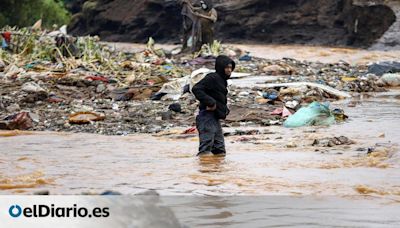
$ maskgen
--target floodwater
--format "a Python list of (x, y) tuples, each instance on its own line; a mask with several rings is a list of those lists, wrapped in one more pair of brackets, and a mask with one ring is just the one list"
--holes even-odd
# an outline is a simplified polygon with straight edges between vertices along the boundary
[[(303, 61), (307, 61), (329, 63), (336, 63), (339, 61), (345, 61), (351, 64), (367, 64), (371, 62), (386, 61), (399, 61), (400, 51), (390, 51), (368, 50), (355, 48), (343, 47), (311, 46), (303, 45), (264, 45), (234, 44), (224, 44), (224, 45), (236, 47), (246, 51), (249, 51), (252, 56), (269, 59), (273, 59), (292, 58)], [(119, 50), (123, 50), (140, 51), (146, 48), (146, 44), (118, 43), (106, 43)], [(155, 48), (163, 48), (167, 50), (171, 50), (180, 46), (176, 45), (162, 44), (157, 44)]]
[[(42, 132), (25, 134), (21, 133), (16, 136), (0, 137), (0, 188), (3, 194), (28, 194), (41, 189), (47, 189), (56, 194), (65, 194), (98, 193), (110, 189), (127, 194), (134, 194), (150, 188), (166, 195), (322, 195), (345, 196), (365, 193), (381, 196), (400, 197), (400, 157), (398, 151), (400, 135), (399, 131), (400, 93), (398, 91), (365, 96), (352, 99), (360, 103), (354, 108), (348, 108), (345, 100), (331, 106), (343, 108), (350, 119), (345, 123), (328, 127), (312, 127), (293, 129), (288, 129), (278, 126), (257, 128), (266, 134), (251, 136), (231, 136), (226, 138), (228, 154), (227, 158), (209, 158), (199, 159), (195, 157), (198, 141), (196, 136), (183, 137), (179, 133), (185, 129), (172, 130), (159, 135), (105, 136), (100, 135)], [(311, 147), (314, 139), (345, 136), (355, 141), (354, 145), (329, 147)], [(376, 153), (368, 156), (365, 148), (375, 147)], [(11, 132), (1, 132), (5, 136)]]
[[(196, 135), (182, 135), (183, 129), (175, 129), (155, 135), (107, 136), (100, 135), (45, 132), (0, 132), (0, 194), (30, 194), (42, 190), (49, 190), (51, 194), (97, 194), (111, 189), (126, 194), (136, 194), (148, 190), (155, 190), (163, 196), (207, 196), (223, 198), (173, 198), (165, 200), (179, 219), (189, 226), (220, 227), (224, 226), (239, 227), (252, 222), (254, 227), (264, 224), (289, 227), (299, 226), (308, 227), (344, 226), (353, 227), (400, 227), (398, 215), (400, 202), (400, 155), (399, 151), (400, 137), (400, 90), (394, 90), (385, 93), (365, 94), (346, 100), (333, 103), (333, 107), (343, 108), (350, 118), (347, 122), (327, 127), (310, 127), (294, 129), (286, 129), (280, 126), (262, 127), (241, 126), (241, 130), (256, 128), (265, 133), (260, 135), (226, 137), (228, 154), (226, 158), (217, 157), (200, 159), (195, 157), (198, 141)], [(354, 140), (355, 144), (330, 147), (310, 146), (315, 139), (344, 136)], [(320, 223), (309, 223), (301, 217), (320, 219)], [(243, 85), (251, 84), (251, 80), (243, 78)], [(367, 155), (367, 148), (374, 148), (374, 152)], [(357, 107), (347, 107), (351, 101)], [(290, 209), (294, 202), (297, 210)], [(231, 132), (235, 129), (224, 129)]]
[[(400, 174), (399, 133), (400, 91), (366, 95), (352, 99), (359, 104), (354, 108), (347, 108), (348, 99), (331, 105), (343, 108), (350, 119), (345, 123), (328, 127), (309, 127), (290, 130), (279, 126), (259, 128), (265, 134), (253, 136), (231, 136), (226, 138), (228, 153), (226, 158), (196, 158), (197, 136), (183, 137), (180, 133), (184, 129), (175, 129), (160, 135), (104, 136), (99, 135), (44, 132), (0, 132), (0, 168), (0, 194), (31, 194), (40, 190), (48, 190), (53, 194), (94, 194), (109, 190), (117, 191), (126, 194), (136, 194), (151, 189), (166, 197), (162, 198), (163, 205), (173, 210), (179, 221), (190, 227), (241, 227), (245, 226), (258, 227), (272, 226), (297, 227), (398, 227), (400, 223), (398, 216), (400, 209)], [(327, 148), (310, 146), (314, 139), (344, 135), (355, 141), (354, 145)], [(375, 152), (368, 156), (364, 148), (375, 147)], [(242, 127), (247, 130), (253, 127)]]

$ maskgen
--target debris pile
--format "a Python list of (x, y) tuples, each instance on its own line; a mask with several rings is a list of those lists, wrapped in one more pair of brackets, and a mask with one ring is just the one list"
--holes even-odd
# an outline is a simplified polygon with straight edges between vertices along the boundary
[(139, 52), (119, 51), (107, 44), (99, 42), (98, 37), (72, 37), (67, 35), (65, 27), (59, 30), (50, 32), (37, 28), (27, 28), (19, 29), (7, 27), (0, 30), (2, 34), (7, 33), (9, 38), (0, 50), (0, 129), (24, 129), (97, 133), (104, 134), (156, 133), (172, 127), (190, 127), (194, 126), (197, 101), (190, 92), (191, 86), (207, 74), (203, 71), (193, 76), (194, 71), (203, 68), (213, 69), (216, 56), (220, 54), (228, 55), (237, 61), (236, 77), (231, 78), (235, 82), (255, 76), (265, 77), (265, 81), (246, 86), (230, 85), (229, 104), (231, 112), (224, 126), (263, 125), (282, 125), (285, 119), (293, 115), (302, 107), (315, 101), (324, 102), (350, 97), (350, 92), (375, 92), (384, 91), (382, 79), (378, 84), (380, 76), (368, 73), (368, 66), (359, 65), (355, 66), (342, 62), (331, 64), (315, 63), (290, 59), (270, 60), (253, 57), (248, 52), (216, 42), (210, 46), (205, 45), (198, 54), (182, 54), (178, 48), (170, 51), (155, 48), (155, 41), (150, 38), (145, 50)]

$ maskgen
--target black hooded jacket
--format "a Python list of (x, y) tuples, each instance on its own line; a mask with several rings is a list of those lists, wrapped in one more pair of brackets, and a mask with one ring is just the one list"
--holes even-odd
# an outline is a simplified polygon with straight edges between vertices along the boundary
[(215, 65), (216, 73), (210, 73), (193, 87), (192, 91), (195, 96), (200, 102), (200, 110), (206, 110), (206, 106), (211, 107), (216, 105), (216, 109), (214, 112), (216, 118), (221, 119), (225, 119), (229, 112), (227, 105), (227, 96), (228, 92), (227, 87), (227, 81), (229, 78), (229, 76), (225, 75), (225, 67), (230, 64), (232, 64), (232, 70), (236, 69), (235, 68), (235, 62), (227, 56), (222, 55), (217, 57)]

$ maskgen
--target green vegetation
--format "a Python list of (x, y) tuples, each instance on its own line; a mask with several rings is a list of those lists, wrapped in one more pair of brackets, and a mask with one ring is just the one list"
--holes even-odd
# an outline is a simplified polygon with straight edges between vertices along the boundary
[(64, 8), (64, 2), (60, 0), (0, 0), (2, 1), (0, 9), (0, 27), (7, 25), (22, 27), (29, 26), (33, 25), (38, 19), (43, 19), (43, 26), (47, 28), (51, 27), (55, 24), (59, 25), (68, 24), (70, 19), (70, 15), (68, 11)]

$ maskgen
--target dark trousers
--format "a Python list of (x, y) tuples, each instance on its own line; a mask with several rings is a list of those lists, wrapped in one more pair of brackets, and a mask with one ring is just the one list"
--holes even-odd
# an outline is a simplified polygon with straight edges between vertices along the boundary
[(199, 154), (207, 152), (211, 152), (216, 155), (224, 154), (226, 153), (223, 133), (221, 125), (220, 120), (215, 117), (213, 112), (204, 111), (200, 111), (200, 114), (196, 118), (196, 126), (199, 133), (200, 144), (199, 149)]

